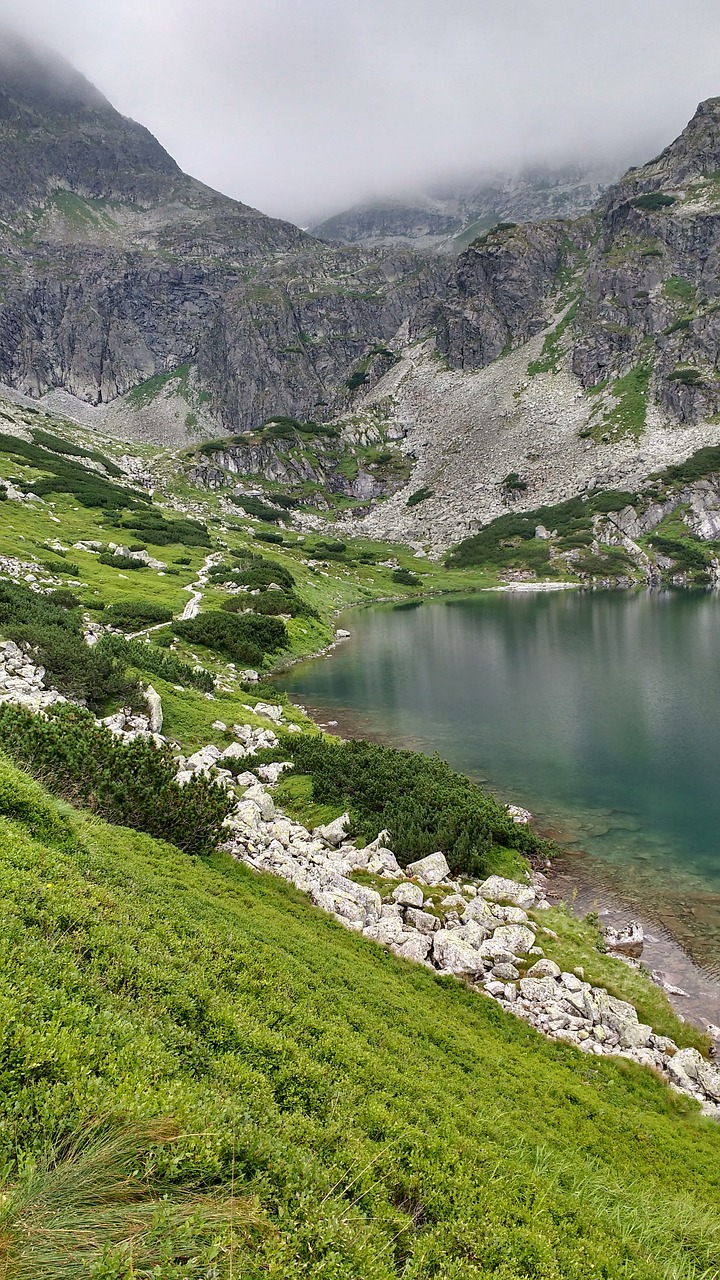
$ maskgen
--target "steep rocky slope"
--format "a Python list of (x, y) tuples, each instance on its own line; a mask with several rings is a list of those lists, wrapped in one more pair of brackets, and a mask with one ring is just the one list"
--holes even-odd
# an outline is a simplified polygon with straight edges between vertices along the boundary
[[(137, 398), (107, 423), (128, 435), (181, 440), (195, 427), (211, 435), (210, 422), (236, 428), (257, 425), (273, 411), (307, 414), (315, 407), (342, 406), (354, 364), (391, 336), (425, 298), (440, 291), (440, 269), (410, 253), (388, 255), (325, 247), (299, 230), (208, 189), (183, 173), (147, 130), (121, 116), (88, 82), (59, 60), (8, 37), (0, 65), (0, 380), (35, 397), (61, 389), (83, 402), (104, 406), (153, 379), (166, 378), (187, 365), (205, 409), (200, 419), (191, 398), (184, 413), (151, 415), (136, 429)], [(150, 404), (159, 388), (151, 385), (140, 392), (140, 406)]]

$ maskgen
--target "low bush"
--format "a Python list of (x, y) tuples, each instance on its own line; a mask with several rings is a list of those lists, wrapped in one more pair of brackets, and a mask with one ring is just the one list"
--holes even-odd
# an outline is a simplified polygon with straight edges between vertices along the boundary
[(104, 621), (114, 627), (128, 631), (139, 630), (144, 627), (167, 622), (172, 619), (173, 611), (169, 607), (146, 600), (130, 600), (106, 605), (104, 612)]
[(656, 478), (662, 483), (675, 487), (679, 487), (710, 475), (720, 472), (720, 446), (710, 446), (699, 449), (684, 462), (670, 466), (658, 474)]
[(218, 843), (223, 822), (235, 801), (206, 776), (195, 777), (182, 787), (175, 781), (176, 764), (169, 748), (158, 749), (152, 740), (139, 738), (130, 743), (121, 743), (108, 729), (96, 726), (92, 714), (77, 707), (59, 704), (49, 718), (39, 717), (25, 708), (0, 704), (0, 749), (59, 796), (110, 821), (164, 839), (190, 854), (208, 854)]
[(285, 518), (287, 513), (277, 508), (271, 507), (256, 496), (236, 495), (229, 495), (232, 501), (249, 515), (268, 523), (276, 523)]
[(223, 602), (222, 607), (226, 611), (235, 613), (250, 609), (258, 614), (276, 616), (285, 614), (296, 617), (308, 617), (319, 618), (318, 612), (292, 590), (272, 590), (262, 592), (256, 596), (249, 596), (244, 593), (239, 596), (234, 596)]
[(392, 575), (392, 582), (412, 587), (419, 585), (419, 577), (406, 568), (397, 568)]
[(427, 487), (422, 487), (409, 496), (406, 504), (408, 507), (412, 507), (428, 499), (433, 496), (433, 491)]
[(492, 845), (506, 846), (528, 855), (546, 855), (550, 847), (525, 825), (515, 824), (501, 805), (465, 776), (456, 773), (441, 759), (359, 740), (337, 743), (319, 736), (298, 736), (289, 748), (297, 773), (311, 775), (314, 802), (348, 807), (356, 834), (370, 841), (383, 828), (389, 829), (391, 846), (402, 865), (442, 849), (453, 871), (480, 876), (486, 871)]
[(269, 544), (282, 545), (284, 541), (283, 536), (279, 533), (268, 531), (258, 531), (255, 535), (256, 539)]
[[(98, 643), (96, 649), (124, 664), (145, 672), (150, 672), (171, 683), (193, 687), (205, 692), (211, 692), (215, 685), (212, 677), (204, 668), (190, 666), (171, 654), (158, 653), (157, 640), (151, 645), (138, 641), (128, 641), (123, 637), (115, 635), (104, 635)], [(167, 630), (157, 634), (166, 637), (162, 644), (170, 644), (172, 633), (169, 627)]]
[(648, 541), (654, 549), (674, 562), (674, 568), (678, 571), (706, 571), (712, 554), (697, 543), (692, 542), (688, 539), (676, 539), (656, 533), (649, 536)]
[(34, 443), (53, 452), (80, 458), (86, 457), (102, 465), (108, 474), (116, 478), (121, 478), (124, 474), (122, 469), (100, 452), (93, 450), (89, 450), (38, 428), (32, 428), (32, 434)]
[(115, 696), (132, 699), (136, 692), (134, 684), (126, 679), (122, 666), (110, 655), (101, 651), (98, 645), (91, 649), (84, 642), (79, 611), (75, 607), (75, 599), (70, 593), (53, 592), (46, 596), (33, 592), (23, 584), (0, 583), (0, 629), (3, 635), (29, 650), (32, 661), (46, 668), (46, 683), (71, 698), (86, 702), (92, 708), (100, 708), (108, 697)]
[(488, 566), (496, 568), (525, 564), (533, 568), (544, 565), (550, 560), (547, 542), (535, 538), (536, 528), (540, 525), (564, 538), (592, 531), (592, 515), (619, 511), (636, 501), (636, 495), (626, 491), (607, 490), (592, 494), (585, 498), (577, 497), (552, 506), (543, 506), (524, 513), (509, 513), (495, 519), (477, 533), (463, 540), (446, 558), (446, 565), (451, 568), (461, 568), (475, 566)]
[(295, 584), (295, 579), (291, 572), (278, 562), (246, 551), (232, 551), (231, 555), (240, 562), (240, 567), (232, 568), (227, 565), (214, 566), (209, 573), (210, 581), (229, 582), (263, 590), (273, 583), (289, 591)]
[(46, 497), (54, 493), (70, 494), (82, 505), (89, 508), (96, 507), (118, 512), (124, 508), (135, 509), (150, 504), (151, 500), (148, 495), (134, 489), (121, 487), (94, 471), (88, 469), (70, 457), (63, 456), (12, 435), (0, 433), (0, 452), (7, 454), (22, 464), (31, 466), (44, 474), (41, 479), (22, 482), (25, 488), (41, 497)]
[(208, 611), (199, 613), (196, 618), (174, 622), (173, 627), (176, 634), (190, 643), (202, 645), (237, 662), (260, 664), (267, 653), (273, 653), (285, 647), (288, 642), (287, 631), (284, 623), (276, 618), (247, 614), (239, 615), (225, 611)]
[(102, 551), (98, 557), (98, 562), (107, 566), (124, 571), (133, 571), (144, 570), (148, 568), (147, 564), (144, 561), (128, 555), (114, 553), (109, 551)]
[[(195, 546), (210, 547), (210, 539), (207, 528), (203, 523), (189, 518), (169, 519), (156, 509), (152, 508), (125, 519), (121, 527), (139, 534), (148, 543), (154, 546), (177, 544), (184, 546)], [(178, 559), (175, 563), (190, 563), (189, 559), (182, 561)]]
[(79, 577), (80, 571), (79, 566), (75, 563), (62, 559), (57, 561), (51, 560), (42, 561), (42, 567), (55, 576), (65, 576), (73, 578)]
[(680, 383), (685, 386), (699, 386), (702, 382), (702, 373), (696, 368), (682, 368), (671, 371), (667, 376), (668, 381)]
[(658, 191), (641, 195), (633, 200), (632, 204), (637, 208), (648, 211), (660, 211), (673, 205), (676, 201), (676, 197), (670, 196)]

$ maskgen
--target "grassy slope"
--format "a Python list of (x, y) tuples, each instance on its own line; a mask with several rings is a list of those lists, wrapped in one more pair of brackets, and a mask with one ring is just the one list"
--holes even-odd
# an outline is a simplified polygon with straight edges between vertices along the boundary
[[(589, 1060), (564, 1045), (553, 1045), (485, 999), (348, 933), (286, 886), (217, 856), (208, 867), (146, 837), (72, 815), (2, 764), (0, 793), (0, 871), (5, 901), (3, 1023), (2, 1157), (39, 1152), (99, 1113), (175, 1117), (188, 1137), (158, 1155), (159, 1169), (179, 1189), (228, 1182), (234, 1160), (236, 1189), (255, 1191), (267, 1230), (235, 1239), (234, 1272), (245, 1277), (494, 1277), (498, 1279), (709, 1276), (720, 1263), (720, 1131), (643, 1070), (621, 1062)], [(218, 1227), (219, 1275), (229, 1275), (228, 1240)], [(162, 1277), (194, 1274), (168, 1268)], [(96, 1274), (130, 1276), (120, 1268)]]

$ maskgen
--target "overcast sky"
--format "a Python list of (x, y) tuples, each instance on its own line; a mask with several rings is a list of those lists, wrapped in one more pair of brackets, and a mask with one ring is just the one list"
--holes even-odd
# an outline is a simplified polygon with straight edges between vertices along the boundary
[(720, 94), (720, 2), (714, 0), (513, 0), (0, 0), (0, 14), (22, 31), (41, 37), (75, 63), (124, 113), (149, 126), (185, 170), (229, 194), (271, 213), (303, 223), (370, 195), (409, 189), (455, 173), (593, 155), (636, 162), (648, 158), (680, 131), (702, 98)]

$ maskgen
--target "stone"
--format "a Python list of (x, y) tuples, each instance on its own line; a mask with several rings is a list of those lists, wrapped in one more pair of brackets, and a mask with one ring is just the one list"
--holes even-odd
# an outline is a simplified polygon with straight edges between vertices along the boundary
[(255, 705), (253, 709), (256, 715), (263, 715), (277, 724), (283, 719), (283, 709), (281, 705), (277, 704), (270, 704), (259, 700)]
[(514, 981), (520, 977), (519, 970), (513, 965), (506, 962), (494, 965), (491, 971), (492, 976), (504, 982)]
[(433, 958), (437, 966), (456, 975), (477, 975), (484, 973), (484, 962), (477, 949), (458, 936), (457, 932), (441, 929), (434, 933), (432, 942), (433, 952)]
[(571, 992), (580, 992), (583, 988), (583, 983), (575, 974), (564, 972), (561, 975), (561, 982), (566, 989)]
[(336, 639), (342, 639), (349, 638), (351, 634), (348, 630), (342, 629), (337, 629), (335, 632)]
[(450, 875), (450, 868), (443, 853), (439, 851), (406, 866), (406, 871), (412, 877), (420, 880), (424, 883), (433, 886), (441, 883)]
[(520, 980), (519, 989), (523, 998), (533, 1004), (548, 1005), (555, 1003), (557, 995), (557, 989), (553, 979), (547, 977), (543, 978), (525, 977)]
[(152, 733), (161, 733), (163, 725), (163, 713), (162, 704), (160, 696), (152, 686), (148, 685), (144, 692), (145, 701), (148, 708), (148, 716), (149, 728)]
[(317, 827), (313, 833), (316, 837), (321, 839), (331, 846), (339, 846), (345, 839), (350, 822), (349, 814), (347, 812), (342, 815), (328, 824)]
[(561, 975), (560, 967), (554, 962), (548, 959), (542, 959), (537, 961), (527, 970), (526, 977), (549, 977), (559, 979)]
[(400, 905), (411, 907), (421, 908), (424, 901), (424, 897), (423, 890), (417, 885), (410, 882), (406, 882), (399, 885), (393, 890), (392, 897), (394, 901)]
[(187, 768), (196, 771), (207, 769), (213, 766), (220, 757), (221, 753), (217, 747), (209, 743), (189, 757), (186, 763)]
[(504, 949), (516, 955), (523, 955), (528, 953), (533, 945), (535, 936), (531, 929), (520, 925), (502, 925), (493, 932), (493, 941), (502, 945)]
[(406, 923), (416, 930), (424, 934), (433, 933), (439, 926), (439, 920), (432, 914), (418, 909), (414, 907), (410, 907), (406, 909), (405, 917)]
[(381, 846), (377, 847), (366, 846), (368, 857), (367, 867), (370, 872), (387, 879), (403, 878), (404, 873), (392, 851)]
[(257, 769), (258, 776), (265, 782), (271, 785), (276, 785), (281, 775), (284, 770), (293, 768), (292, 762), (275, 762), (270, 764), (260, 765)]
[(492, 909), (492, 913), (498, 922), (517, 924), (529, 924), (529, 919), (526, 912), (521, 908), (513, 906), (493, 904)]
[(479, 886), (479, 892), (486, 900), (499, 903), (509, 903), (515, 906), (525, 909), (533, 905), (536, 897), (535, 891), (531, 886), (522, 884), (499, 876), (492, 876)]
[(467, 923), (472, 920), (476, 920), (480, 922), (488, 922), (492, 928), (496, 927), (498, 919), (494, 912), (486, 900), (480, 896), (476, 896), (466, 905), (461, 917), (462, 923)]
[(223, 721), (217, 720), (213, 722), (211, 727), (215, 730), (219, 732), (223, 732), (227, 730), (227, 726)]
[(633, 958), (638, 958), (642, 955), (644, 943), (644, 931), (642, 925), (638, 922), (632, 922), (619, 931), (611, 927), (607, 927), (604, 931), (604, 939), (607, 949), (616, 953)]
[(390, 949), (397, 955), (417, 963), (424, 963), (432, 945), (430, 936), (416, 933), (402, 935), (390, 944)]
[(269, 794), (257, 781), (253, 786), (248, 787), (242, 798), (244, 803), (252, 802), (256, 805), (264, 822), (271, 822), (275, 815), (275, 807), (272, 798)]
[(466, 900), (460, 893), (454, 893), (444, 897), (441, 901), (441, 906), (448, 908), (460, 908), (464, 909), (466, 905)]

